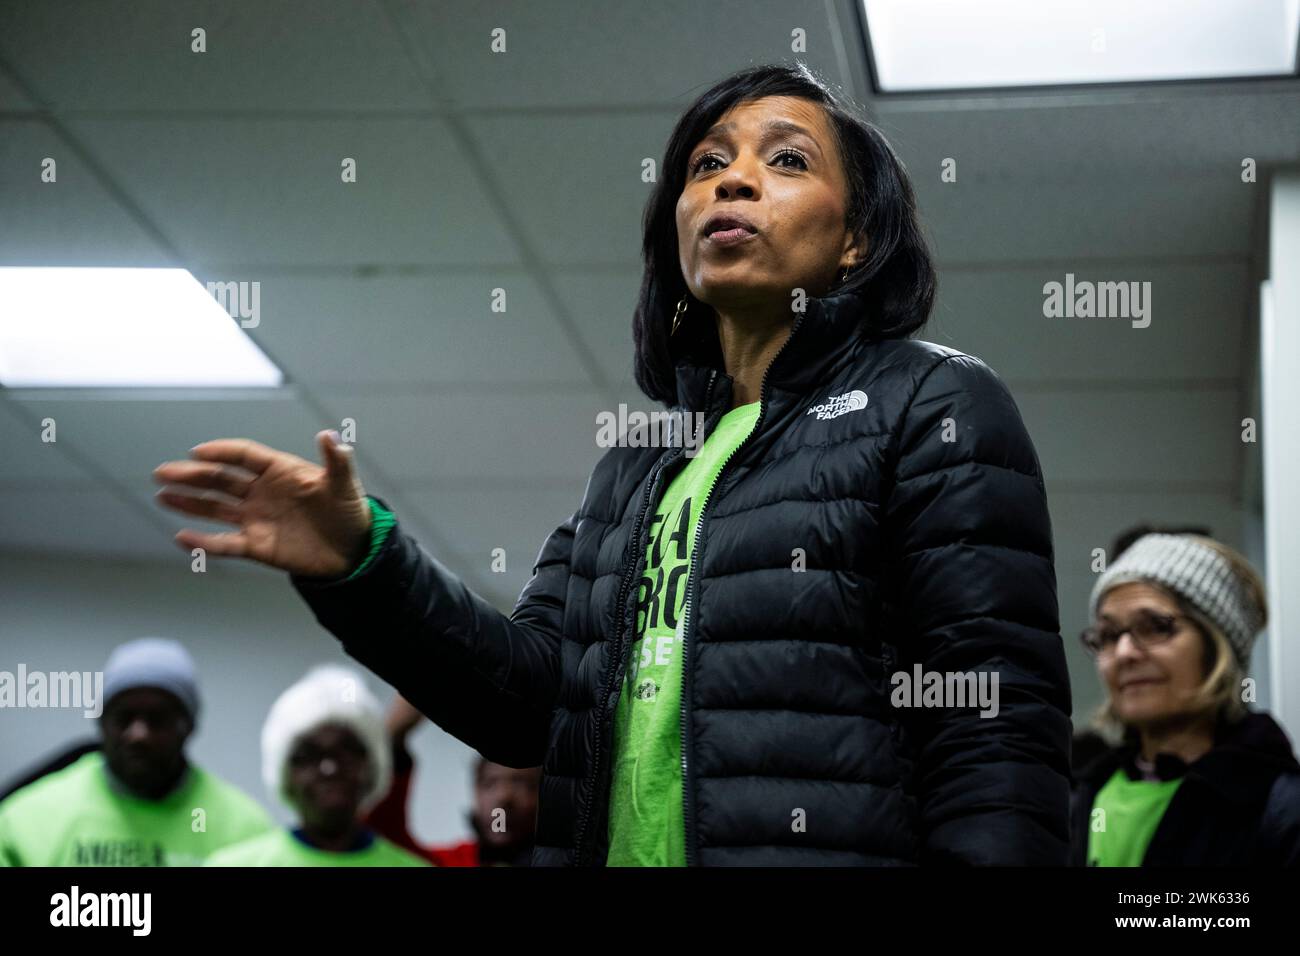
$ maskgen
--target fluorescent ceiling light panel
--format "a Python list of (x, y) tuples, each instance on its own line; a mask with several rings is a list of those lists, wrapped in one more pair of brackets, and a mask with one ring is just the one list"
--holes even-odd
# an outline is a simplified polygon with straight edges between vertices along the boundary
[(981, 0), (863, 0), (877, 81), (881, 92), (1084, 84), (1262, 76), (1297, 75), (1297, 38), (1300, 33), (1300, 0)]
[(252, 387), (281, 385), (284, 376), (198, 280), (182, 268), (0, 268), (0, 385), (7, 387)]

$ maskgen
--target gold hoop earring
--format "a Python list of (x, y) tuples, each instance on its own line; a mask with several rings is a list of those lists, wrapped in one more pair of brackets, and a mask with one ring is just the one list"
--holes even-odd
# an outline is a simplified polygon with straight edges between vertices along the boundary
[(686, 311), (688, 304), (688, 296), (684, 294), (682, 298), (677, 304), (670, 333), (670, 338), (677, 332), (682, 316)]

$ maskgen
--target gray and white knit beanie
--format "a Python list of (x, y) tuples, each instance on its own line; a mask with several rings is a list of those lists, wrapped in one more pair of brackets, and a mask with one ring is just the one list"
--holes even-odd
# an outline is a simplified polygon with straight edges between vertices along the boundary
[(263, 779), (268, 790), (289, 805), (287, 790), (289, 756), (299, 739), (326, 723), (341, 724), (354, 731), (367, 750), (374, 772), (374, 780), (359, 809), (364, 812), (386, 794), (391, 784), (392, 759), (381, 706), (356, 671), (340, 665), (326, 664), (314, 668), (303, 678), (285, 690), (272, 705), (262, 732)]
[(1247, 667), (1254, 642), (1266, 619), (1266, 611), (1255, 599), (1245, 580), (1219, 552), (1192, 535), (1153, 533), (1138, 538), (1096, 581), (1092, 590), (1089, 607), (1090, 619), (1096, 620), (1099, 605), (1106, 592), (1121, 584), (1133, 582), (1158, 584), (1175, 593), (1222, 630), (1243, 670)]

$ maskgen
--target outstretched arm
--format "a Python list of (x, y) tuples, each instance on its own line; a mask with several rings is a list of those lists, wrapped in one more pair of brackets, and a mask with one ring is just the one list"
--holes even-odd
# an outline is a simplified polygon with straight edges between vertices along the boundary
[(551, 713), (559, 688), (559, 650), (571, 551), (578, 518), (576, 513), (548, 536), (512, 614), (507, 617), (469, 589), (455, 574), (421, 548), (397, 521), (369, 565), (354, 577), (331, 581), (291, 576), (291, 581), (320, 623), (341, 641), (345, 651), (385, 680), (438, 725), (492, 761), (514, 767), (533, 767), (543, 762)]

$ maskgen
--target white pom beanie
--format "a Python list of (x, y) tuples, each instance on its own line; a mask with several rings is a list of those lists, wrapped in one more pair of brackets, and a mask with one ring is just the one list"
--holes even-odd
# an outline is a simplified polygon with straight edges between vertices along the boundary
[(391, 753), (380, 704), (366, 686), (358, 673), (342, 665), (326, 664), (313, 668), (305, 677), (285, 690), (272, 705), (262, 731), (263, 778), (268, 791), (287, 804), (288, 761), (291, 751), (300, 738), (326, 723), (342, 724), (355, 732), (367, 750), (374, 770), (374, 784), (363, 798), (360, 811), (364, 812), (387, 793), (391, 782)]

